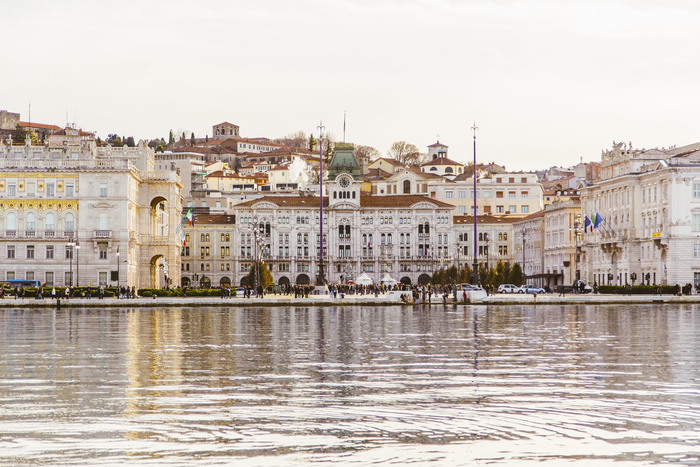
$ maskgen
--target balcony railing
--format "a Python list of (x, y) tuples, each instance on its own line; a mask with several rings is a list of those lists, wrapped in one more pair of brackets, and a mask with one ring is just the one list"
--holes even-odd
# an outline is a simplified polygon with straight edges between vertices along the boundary
[(111, 239), (112, 237), (112, 231), (110, 230), (95, 230), (94, 233), (94, 238), (99, 239)]

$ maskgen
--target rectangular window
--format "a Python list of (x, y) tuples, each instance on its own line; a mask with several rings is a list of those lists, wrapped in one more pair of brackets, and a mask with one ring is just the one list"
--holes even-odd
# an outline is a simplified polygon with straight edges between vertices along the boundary
[(466, 192), (464, 191), (459, 191), (458, 194), (458, 198), (462, 198), (462, 199), (466, 198)]
[(502, 191), (497, 191), (496, 194), (496, 198), (503, 198), (504, 196), (504, 192)]
[(99, 186), (100, 194), (99, 192), (100, 197), (107, 197), (108, 195), (108, 184), (106, 183), (100, 183), (100, 188)]
[(54, 284), (54, 272), (46, 272), (45, 275), (45, 280), (46, 286), (53, 286)]
[(98, 247), (99, 255), (99, 259), (105, 260), (107, 259), (108, 249), (107, 245), (99, 245)]
[(504, 211), (504, 206), (496, 206), (496, 212), (499, 213), (503, 213)]
[(14, 271), (7, 271), (6, 275), (6, 279), (9, 280), (13, 280), (16, 278), (15, 273)]
[(64, 285), (68, 286), (73, 284), (73, 275), (71, 271), (66, 271), (64, 277)]
[(55, 196), (55, 187), (54, 183), (47, 183), (46, 186), (46, 193), (47, 197), (51, 197)]
[(509, 192), (508, 193), (508, 197), (511, 198), (516, 198), (516, 193), (515, 191), (511, 191)]
[(74, 185), (72, 184), (66, 184), (66, 196), (69, 197), (73, 197), (74, 195)]
[(8, 195), (13, 197), (16, 196), (16, 187), (15, 183), (11, 183), (7, 185), (8, 191)]
[(35, 275), (34, 271), (27, 271), (26, 273), (26, 277), (24, 277), (28, 280), (35, 280)]
[(693, 183), (693, 198), (700, 198), (700, 183)]
[(695, 243), (697, 244), (694, 244), (693, 256), (696, 258), (700, 258), (700, 243)]
[(73, 255), (73, 251), (72, 247), (66, 247), (65, 250), (65, 259), (72, 259)]
[(35, 196), (36, 192), (36, 185), (34, 182), (31, 182), (27, 183), (27, 195), (31, 197)]
[(27, 259), (34, 259), (35, 257), (35, 246), (33, 245), (27, 245), (26, 256)]
[(7, 259), (15, 259), (15, 246), (13, 245), (8, 245), (7, 248)]
[(529, 196), (529, 192), (527, 191), (523, 191), (520, 194), (522, 199), (523, 198), (528, 198)]
[(514, 205), (509, 205), (508, 210), (511, 213), (516, 213), (517, 211), (516, 206)]
[(693, 214), (693, 223), (692, 225), (693, 231), (698, 232), (700, 232), (700, 214)]
[(52, 245), (47, 245), (46, 248), (46, 259), (54, 259), (54, 246)]
[(99, 272), (99, 285), (102, 286), (107, 286), (107, 279), (108, 275), (107, 272)]
[(447, 193), (446, 191), (446, 198), (450, 199), (453, 198), (453, 193), (452, 191), (448, 191)]
[(522, 205), (521, 208), (521, 213), (529, 213), (529, 206), (525, 205)]

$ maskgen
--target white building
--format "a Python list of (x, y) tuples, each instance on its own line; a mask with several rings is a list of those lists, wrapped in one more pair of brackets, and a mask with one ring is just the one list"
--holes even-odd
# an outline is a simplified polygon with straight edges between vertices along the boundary
[[(364, 272), (378, 283), (387, 273), (398, 281), (427, 283), (433, 272), (443, 266), (452, 264), (455, 252), (452, 231), (452, 206), (419, 194), (374, 196), (361, 191), (360, 167), (354, 156), (352, 145), (337, 144), (328, 169), (328, 180), (324, 182), (324, 191), (328, 196), (323, 198), (323, 240), (325, 280), (332, 283), (352, 281)], [(192, 242), (184, 257), (183, 284), (191, 284), (197, 275), (198, 282), (238, 284), (249, 271), (258, 251), (278, 283), (306, 284), (315, 282), (318, 273), (321, 241), (320, 197), (306, 194), (299, 196), (266, 196), (234, 206), (231, 210), (235, 220), (220, 223), (208, 238), (220, 240), (222, 234), (230, 233), (230, 244), (215, 245), (203, 243), (198, 223), (187, 229)], [(218, 258), (221, 246), (230, 247), (230, 268)], [(258, 243), (252, 225), (255, 219), (261, 229), (257, 233)]]
[(632, 148), (631, 144), (613, 143), (613, 149), (603, 152), (599, 180), (590, 186), (581, 188), (583, 214), (593, 218), (598, 213), (604, 221), (594, 232), (584, 234), (584, 275), (588, 281), (603, 284), (645, 283), (656, 284), (700, 284), (700, 143), (677, 148), (644, 150)]

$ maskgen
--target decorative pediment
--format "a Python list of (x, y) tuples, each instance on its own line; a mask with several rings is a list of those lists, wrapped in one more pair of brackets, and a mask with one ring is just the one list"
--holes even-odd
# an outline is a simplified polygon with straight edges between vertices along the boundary
[(426, 202), (419, 202), (414, 204), (410, 207), (413, 209), (428, 209), (433, 210), (438, 208), (438, 206), (432, 203)]
[(354, 203), (350, 201), (344, 201), (333, 204), (330, 209), (335, 210), (356, 210), (360, 208), (360, 206), (358, 203)]
[(264, 201), (260, 201), (262, 202), (255, 203), (251, 205), (251, 209), (256, 210), (262, 209), (266, 209), (275, 210), (279, 208), (280, 207), (275, 204), (270, 202)]

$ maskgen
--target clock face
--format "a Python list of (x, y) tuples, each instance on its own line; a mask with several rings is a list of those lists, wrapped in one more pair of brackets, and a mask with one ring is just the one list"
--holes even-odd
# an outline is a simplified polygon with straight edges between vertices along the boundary
[(340, 179), (338, 183), (342, 188), (346, 188), (350, 185), (350, 181), (345, 177), (344, 177)]

